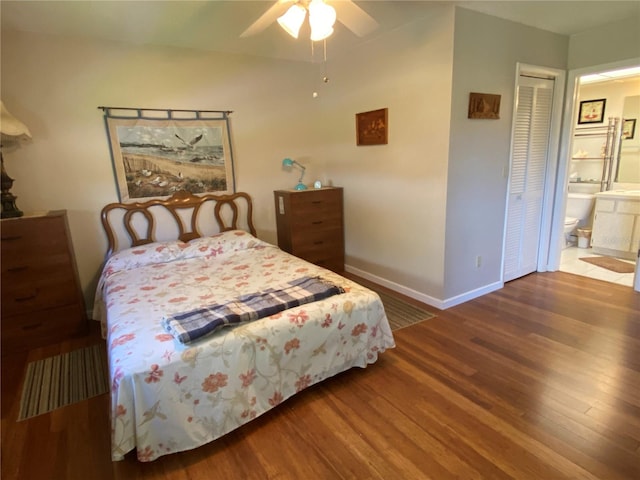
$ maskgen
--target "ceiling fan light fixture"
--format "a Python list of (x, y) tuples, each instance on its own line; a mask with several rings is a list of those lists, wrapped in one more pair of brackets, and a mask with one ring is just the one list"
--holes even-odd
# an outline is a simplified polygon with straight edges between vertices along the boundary
[(333, 32), (333, 26), (336, 20), (336, 12), (334, 8), (326, 3), (322, 0), (312, 0), (308, 6), (309, 12), (309, 21), (311, 29), (311, 41), (317, 41), (322, 40), (330, 36)]
[(313, 28), (312, 26), (310, 38), (313, 41), (319, 41), (328, 38), (333, 32), (334, 30), (331, 26), (327, 29)]
[(277, 20), (281, 27), (294, 38), (298, 38), (299, 31), (306, 16), (306, 9), (297, 3), (292, 6), (281, 16)]

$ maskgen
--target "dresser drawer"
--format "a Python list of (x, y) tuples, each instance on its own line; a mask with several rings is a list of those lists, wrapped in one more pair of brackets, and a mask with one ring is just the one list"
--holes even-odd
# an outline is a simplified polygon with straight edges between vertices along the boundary
[(326, 250), (320, 250), (307, 252), (303, 255), (298, 253), (296, 256), (316, 265), (326, 268), (335, 272), (340, 273), (344, 270), (344, 256), (342, 252), (334, 251), (330, 251)]
[(334, 248), (342, 248), (343, 244), (342, 229), (334, 227), (335, 228), (323, 229), (315, 229), (297, 230), (292, 233), (291, 238), (291, 244), (294, 251), (298, 252), (302, 251), (306, 248), (319, 248), (330, 245)]
[(332, 191), (319, 192), (311, 192), (300, 195), (293, 195), (290, 200), (290, 205), (292, 210), (291, 215), (298, 217), (309, 215), (316, 215), (320, 216), (328, 213), (332, 213), (342, 215), (342, 200), (341, 196)]
[(295, 252), (295, 255), (309, 262), (323, 266), (328, 263), (334, 263), (342, 261), (344, 264), (344, 257), (341, 250), (334, 245), (325, 245), (316, 247), (308, 246)]
[(1, 297), (2, 302), (1, 309), (2, 316), (23, 313), (29, 313), (39, 310), (66, 305), (78, 302), (77, 288), (73, 274), (70, 270), (66, 269), (51, 276), (37, 278), (30, 282), (23, 282), (9, 283), (3, 278)]
[(339, 257), (320, 258), (310, 262), (332, 271), (340, 274), (344, 272), (344, 255)]
[(84, 333), (86, 324), (81, 306), (76, 304), (58, 308), (10, 316), (2, 315), (0, 330), (3, 351), (22, 350), (58, 342), (66, 339), (75, 334)]
[(57, 216), (47, 217), (21, 218), (17, 221), (6, 221), (2, 222), (1, 239), (1, 248), (3, 260), (28, 255), (33, 258), (43, 258), (49, 255), (68, 252), (68, 243), (65, 223)]
[(64, 252), (42, 256), (36, 255), (2, 255), (1, 262), (2, 281), (12, 283), (24, 278), (29, 281), (33, 278), (42, 275), (50, 275), (58, 270), (63, 269), (69, 270), (72, 263), (68, 250)]
[(342, 232), (342, 223), (343, 225), (342, 217), (334, 214), (323, 217), (313, 216), (310, 215), (305, 217), (297, 218), (293, 223), (292, 239), (295, 239), (298, 235), (314, 232), (338, 231), (341, 236)]

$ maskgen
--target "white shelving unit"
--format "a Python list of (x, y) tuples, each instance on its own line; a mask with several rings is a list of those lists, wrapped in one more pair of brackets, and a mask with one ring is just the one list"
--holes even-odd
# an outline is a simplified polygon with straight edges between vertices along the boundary
[(574, 174), (572, 180), (582, 183), (600, 184), (600, 192), (610, 189), (615, 171), (615, 166), (620, 143), (620, 129), (621, 123), (619, 118), (610, 117), (607, 124), (575, 128), (572, 147), (571, 170)]

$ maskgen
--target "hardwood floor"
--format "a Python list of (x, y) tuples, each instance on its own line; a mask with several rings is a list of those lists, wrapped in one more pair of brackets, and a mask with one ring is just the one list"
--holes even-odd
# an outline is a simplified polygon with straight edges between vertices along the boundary
[(630, 288), (560, 272), (532, 274), (507, 284), (503, 289), (445, 311), (436, 311), (436, 318), (395, 332), (397, 347), (384, 353), (378, 362), (365, 369), (353, 369), (306, 390), (250, 424), (202, 448), (164, 457), (152, 463), (139, 463), (132, 454), (121, 462), (111, 463), (109, 453), (108, 397), (104, 395), (17, 423), (21, 376), (26, 362), (100, 340), (98, 334), (52, 347), (2, 358), (2, 479), (225, 479), (537, 479), (640, 479), (640, 294)]

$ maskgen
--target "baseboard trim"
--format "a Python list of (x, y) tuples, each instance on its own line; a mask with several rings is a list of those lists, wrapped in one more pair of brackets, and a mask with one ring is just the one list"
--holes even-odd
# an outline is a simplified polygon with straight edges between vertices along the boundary
[(500, 289), (504, 286), (503, 282), (499, 281), (444, 300), (433, 297), (379, 276), (349, 265), (345, 265), (345, 271), (353, 274), (404, 295), (441, 310), (445, 310), (449, 308)]
[(397, 283), (349, 265), (345, 265), (345, 271), (353, 274), (402, 294), (426, 304), (442, 310), (442, 301), (438, 299), (422, 293)]
[(444, 307), (441, 309), (446, 309), (463, 303), (500, 289), (504, 287), (504, 282), (498, 281), (480, 288), (472, 290), (456, 296), (447, 299), (443, 301)]

